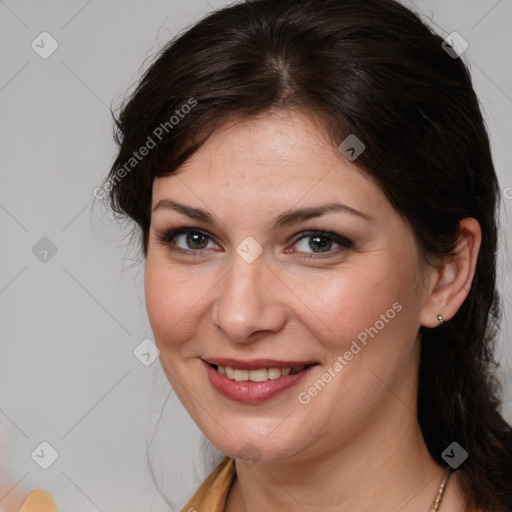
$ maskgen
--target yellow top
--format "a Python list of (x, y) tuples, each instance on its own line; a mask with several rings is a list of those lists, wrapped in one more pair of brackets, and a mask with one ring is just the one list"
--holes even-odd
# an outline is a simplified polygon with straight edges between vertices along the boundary
[[(226, 457), (224, 459), (210, 475), (206, 479), (192, 497), (182, 509), (181, 512), (223, 512), (227, 496), (232, 485), (236, 477), (236, 473), (233, 459)], [(26, 498), (19, 512), (57, 512), (57, 507), (53, 498), (49, 493), (39, 489), (35, 489)]]
[(228, 494), (231, 487), (236, 478), (236, 473), (233, 459), (226, 456), (216, 469), (210, 474), (180, 512), (223, 512)]

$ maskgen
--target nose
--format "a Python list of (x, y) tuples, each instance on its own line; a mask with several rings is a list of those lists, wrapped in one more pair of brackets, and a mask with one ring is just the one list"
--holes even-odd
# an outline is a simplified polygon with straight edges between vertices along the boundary
[(284, 285), (275, 275), (275, 271), (271, 271), (263, 254), (249, 264), (236, 254), (231, 269), (220, 283), (217, 289), (218, 296), (212, 307), (212, 323), (221, 330), (228, 339), (236, 343), (243, 343), (248, 344), (260, 339), (262, 333), (271, 334), (280, 331), (286, 324), (286, 308), (280, 299), (283, 295), (282, 289)]

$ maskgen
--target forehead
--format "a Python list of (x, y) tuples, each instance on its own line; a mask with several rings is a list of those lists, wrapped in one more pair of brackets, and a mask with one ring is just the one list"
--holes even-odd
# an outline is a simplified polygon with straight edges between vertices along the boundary
[(190, 183), (202, 183), (207, 187), (229, 186), (236, 190), (237, 185), (249, 192), (259, 190), (270, 194), (272, 190), (283, 189), (289, 190), (317, 184), (321, 187), (329, 187), (338, 181), (348, 186), (355, 180), (363, 185), (374, 184), (355, 164), (345, 159), (338, 147), (331, 142), (325, 131), (316, 120), (295, 111), (284, 110), (258, 117), (246, 118), (230, 122), (217, 129), (193, 156), (171, 175), (164, 178), (157, 178), (154, 183), (154, 199), (158, 198), (159, 191), (172, 183), (182, 179)]

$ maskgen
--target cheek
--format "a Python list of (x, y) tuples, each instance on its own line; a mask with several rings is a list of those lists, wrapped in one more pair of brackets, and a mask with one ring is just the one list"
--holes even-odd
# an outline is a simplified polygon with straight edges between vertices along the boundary
[[(302, 320), (317, 341), (330, 356), (324, 359), (324, 372), (301, 387), (300, 403), (307, 403), (312, 416), (325, 414), (325, 408), (329, 409), (332, 416), (346, 423), (349, 430), (350, 417), (357, 418), (366, 417), (389, 392), (383, 382), (394, 382), (408, 373), (415, 356), (416, 339), (415, 298), (411, 292), (411, 284), (415, 278), (414, 270), (410, 268), (400, 270), (394, 265), (388, 265), (395, 267), (395, 272), (382, 272), (383, 268), (349, 273), (325, 281), (323, 294), (306, 290), (309, 305), (315, 304), (320, 314), (314, 315), (305, 308)], [(328, 384), (318, 383), (319, 379)]]
[(176, 348), (180, 346), (181, 340), (185, 340), (191, 336), (197, 323), (194, 321), (201, 306), (201, 298), (205, 298), (208, 288), (207, 283), (198, 278), (190, 279), (190, 272), (186, 278), (180, 274), (179, 268), (171, 268), (163, 262), (148, 257), (145, 270), (145, 297), (148, 316), (156, 342), (159, 347)]
[(398, 325), (402, 323), (412, 276), (410, 270), (392, 273), (389, 268), (365, 267), (352, 268), (336, 275), (326, 275), (314, 281), (305, 283), (300, 295), (304, 304), (302, 308), (302, 321), (332, 355), (348, 350), (353, 340), (363, 340), (370, 335), (368, 330), (375, 335), (375, 326), (379, 332), (396, 330)]

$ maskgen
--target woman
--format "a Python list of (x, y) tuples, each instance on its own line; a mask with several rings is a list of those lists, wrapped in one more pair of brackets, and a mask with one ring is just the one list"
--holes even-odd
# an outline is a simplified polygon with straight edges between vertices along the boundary
[(500, 414), (500, 391), (494, 377), (493, 351), (500, 309), (495, 285), (498, 187), (487, 135), (468, 71), (457, 54), (405, 7), (392, 0), (258, 0), (239, 3), (211, 14), (165, 46), (117, 117), (119, 152), (105, 184), (115, 211), (136, 221), (145, 257), (145, 286), (147, 309), (163, 369), (180, 400), (209, 441), (227, 457), (181, 510), (186, 511), (326, 510), (331, 511), (512, 511), (512, 430)]
[(414, 510), (512, 510), (511, 428), (500, 415), (492, 353), (498, 309), (495, 275), (497, 181), (478, 103), (465, 65), (409, 10), (390, 0), (258, 0), (238, 4), (211, 14), (169, 44), (145, 75), (118, 117), (119, 153), (109, 175), (113, 208), (141, 226), (147, 309), (163, 367), (177, 395), (210, 442), (228, 457), (218, 469), (215, 492), (209, 482), (182, 510)]

